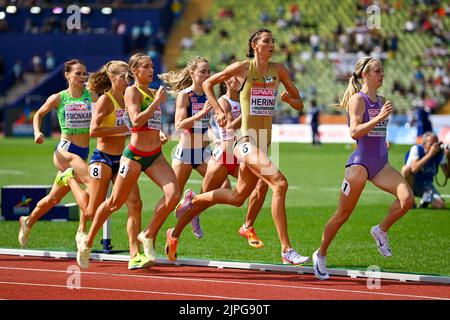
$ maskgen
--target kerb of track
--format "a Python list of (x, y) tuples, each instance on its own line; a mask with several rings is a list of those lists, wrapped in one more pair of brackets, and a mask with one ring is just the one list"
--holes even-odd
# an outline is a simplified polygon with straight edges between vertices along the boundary
[[(184, 265), (189, 266), (197, 266), (221, 268), (243, 269), (263, 271), (271, 271), (304, 274), (313, 274), (314, 272), (312, 267), (281, 265), (271, 264), (238, 262), (216, 261), (197, 259), (177, 259), (174, 263), (165, 258), (157, 258), (157, 263), (180, 266)], [(329, 268), (328, 271), (329, 275), (356, 278), (369, 278), (374, 279), (397, 280), (403, 282), (439, 283), (440, 284), (450, 284), (450, 277), (431, 275), (425, 275), (410, 273), (402, 273), (356, 270)], [(0, 255), (6, 255), (44, 257), (59, 259), (61, 258), (76, 259), (76, 252), (53, 251), (39, 250), (15, 249), (0, 248)], [(129, 262), (129, 256), (127, 255), (91, 253), (90, 259), (98, 261), (118, 261)]]

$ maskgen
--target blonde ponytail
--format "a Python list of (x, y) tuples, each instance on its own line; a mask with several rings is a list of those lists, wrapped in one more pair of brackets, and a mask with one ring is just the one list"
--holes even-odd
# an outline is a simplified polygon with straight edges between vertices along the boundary
[(370, 57), (365, 57), (359, 59), (355, 66), (355, 70), (349, 80), (349, 83), (345, 92), (339, 104), (340, 108), (344, 108), (344, 109), (348, 110), (350, 98), (356, 93), (362, 89), (362, 76), (363, 72), (367, 72), (370, 71), (370, 66), (369, 62), (377, 60)]
[(188, 62), (185, 68), (179, 71), (172, 71), (162, 74), (158, 75), (159, 79), (163, 81), (167, 85), (169, 89), (166, 91), (170, 94), (176, 95), (185, 89), (192, 85), (193, 81), (192, 80), (191, 73), (196, 69), (198, 64), (202, 62), (209, 62), (205, 58), (198, 56), (192, 60)]
[(111, 89), (112, 85), (110, 78), (110, 76), (119, 74), (119, 67), (126, 67), (128, 70), (128, 66), (125, 62), (118, 60), (114, 60), (109, 62), (96, 72), (92, 74), (89, 79), (87, 87), (89, 91), (94, 92), (99, 95), (103, 94)]

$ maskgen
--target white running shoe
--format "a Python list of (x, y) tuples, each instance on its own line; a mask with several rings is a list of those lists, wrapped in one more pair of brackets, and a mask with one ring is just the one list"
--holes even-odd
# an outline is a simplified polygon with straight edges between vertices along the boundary
[(372, 227), (371, 232), (371, 234), (375, 240), (378, 250), (380, 254), (386, 257), (391, 257), (392, 255), (392, 251), (389, 245), (388, 237), (387, 233), (382, 231), (379, 227), (379, 225)]
[(291, 248), (286, 252), (281, 253), (283, 264), (289, 264), (298, 265), (306, 263), (310, 261), (310, 257), (301, 256), (295, 249)]
[(20, 244), (22, 247), (26, 247), (28, 240), (29, 235), (31, 231), (31, 228), (28, 227), (26, 222), (28, 217), (26, 216), (21, 216), (19, 219), (20, 227), (18, 236), (18, 240)]
[(79, 266), (83, 269), (87, 269), (89, 266), (89, 261), (90, 255), (92, 248), (87, 246), (87, 242), (84, 236), (81, 242), (80, 240), (80, 248), (77, 253), (77, 257), (76, 259)]
[(319, 254), (319, 249), (314, 252), (312, 257), (313, 261), (314, 273), (316, 277), (320, 280), (326, 280), (330, 277), (326, 269), (326, 257)]
[(75, 238), (77, 247), (77, 251), (81, 250), (80, 249), (81, 243), (87, 235), (87, 234), (83, 232), (77, 231), (76, 237)]
[(153, 239), (145, 237), (144, 232), (140, 232), (137, 238), (141, 243), (143, 247), (144, 254), (149, 260), (153, 262), (153, 266), (156, 262), (156, 253), (154, 247), (154, 243)]

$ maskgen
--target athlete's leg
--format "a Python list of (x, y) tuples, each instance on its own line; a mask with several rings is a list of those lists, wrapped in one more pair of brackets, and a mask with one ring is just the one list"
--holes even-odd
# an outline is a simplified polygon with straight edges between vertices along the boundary
[(364, 166), (356, 165), (352, 165), (346, 169), (345, 178), (342, 185), (340, 195), (339, 204), (337, 209), (325, 226), (319, 251), (319, 254), (324, 257), (327, 253), (328, 248), (334, 238), (341, 227), (348, 219), (352, 213), (358, 201), (367, 181), (368, 173)]
[(379, 225), (382, 232), (387, 232), (394, 223), (399, 219), (410, 209), (411, 209), (414, 203), (414, 198), (412, 190), (403, 176), (394, 168), (389, 163), (388, 162), (375, 177), (371, 180), (374, 185), (385, 191), (394, 195), (397, 199), (392, 204), (389, 210), (389, 213)]
[(92, 246), (95, 237), (100, 229), (113, 212), (119, 210), (126, 201), (129, 195), (131, 190), (136, 183), (141, 172), (141, 165), (135, 161), (122, 157), (120, 163), (119, 173), (114, 184), (111, 196), (102, 203), (98, 208), (86, 239), (87, 248)]
[(82, 222), (80, 219), (79, 232), (86, 232), (86, 224), (87, 220), (93, 221), (96, 212), (101, 203), (105, 201), (107, 194), (112, 175), (112, 170), (107, 164), (99, 162), (95, 162), (90, 165), (91, 178), (90, 187), (90, 192), (89, 203)]
[(184, 213), (180, 218), (172, 232), (173, 238), (178, 238), (184, 228), (194, 217), (215, 204), (227, 204), (240, 207), (252, 192), (258, 180), (258, 179), (248, 167), (244, 164), (240, 165), (239, 177), (236, 184), (236, 187), (232, 189), (233, 190), (222, 188), (196, 195), (192, 200), (192, 208)]
[(251, 194), (249, 198), (247, 214), (245, 220), (245, 227), (251, 227), (253, 226), (258, 215), (264, 203), (269, 186), (264, 181), (260, 179), (257, 184), (254, 191)]
[(145, 170), (145, 174), (151, 179), (160, 187), (164, 194), (162, 198), (158, 202), (155, 207), (153, 216), (150, 221), (147, 227), (143, 232), (145, 237), (152, 239), (155, 241), (159, 230), (169, 214), (174, 210), (180, 199), (181, 192), (177, 182), (177, 178), (172, 168), (163, 155), (160, 155), (150, 167)]
[(54, 183), (50, 192), (50, 193), (39, 201), (34, 209), (31, 214), (27, 217), (26, 222), (27, 225), (30, 229), (34, 224), (37, 221), (51, 209), (59, 203), (62, 199), (71, 189), (67, 186), (61, 186)]
[(126, 205), (128, 210), (127, 231), (129, 239), (130, 255), (131, 258), (135, 257), (140, 251), (140, 245), (137, 237), (141, 229), (142, 201), (140, 195), (139, 187), (136, 182), (132, 187), (129, 195), (126, 201)]
[(192, 170), (192, 166), (193, 165), (184, 163), (181, 161), (173, 158), (172, 163), (172, 168), (175, 175), (176, 176), (179, 188), (180, 191), (183, 192), (185, 186), (191, 174)]

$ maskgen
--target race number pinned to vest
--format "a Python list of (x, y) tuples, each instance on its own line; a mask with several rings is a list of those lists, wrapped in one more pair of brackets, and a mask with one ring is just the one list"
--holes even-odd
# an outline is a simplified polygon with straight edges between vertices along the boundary
[(89, 167), (90, 177), (94, 178), (95, 179), (101, 179), (102, 167), (99, 165), (90, 165)]
[(148, 120), (147, 125), (149, 129), (160, 131), (162, 127), (161, 124), (161, 115), (162, 117), (161, 107), (158, 105), (155, 109), (153, 113), (151, 118)]
[(251, 88), (250, 109), (250, 115), (261, 116), (275, 116), (275, 106), (277, 94), (277, 89), (263, 88)]
[[(386, 137), (387, 127), (389, 119), (387, 117), (385, 120), (379, 121), (375, 127), (367, 134), (367, 136), (372, 137)], [(380, 109), (368, 109), (368, 114), (370, 119), (374, 118), (375, 117), (379, 115)]]

